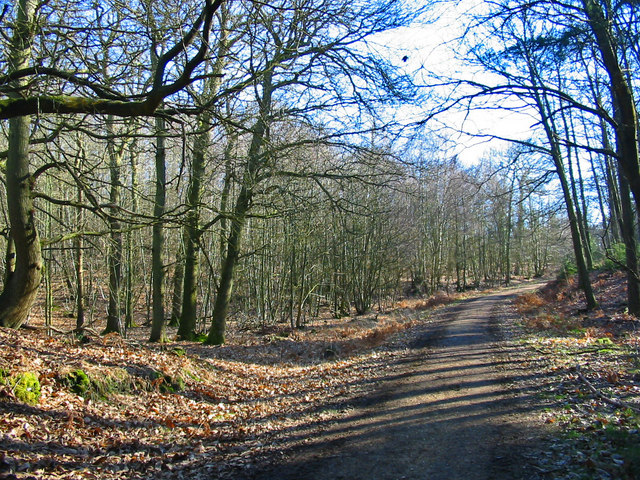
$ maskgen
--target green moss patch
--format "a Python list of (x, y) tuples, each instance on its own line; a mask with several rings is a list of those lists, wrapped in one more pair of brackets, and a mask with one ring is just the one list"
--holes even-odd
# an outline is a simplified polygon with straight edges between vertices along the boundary
[(25, 403), (33, 405), (38, 403), (41, 395), (40, 383), (37, 374), (30, 372), (21, 374), (14, 378), (10, 378), (8, 382), (11, 387), (13, 392), (17, 399)]
[(185, 388), (185, 381), (180, 375), (172, 376), (163, 372), (155, 371), (153, 375), (152, 385), (156, 387), (163, 393), (173, 393), (183, 391)]
[(69, 373), (64, 377), (63, 382), (72, 392), (81, 395), (85, 395), (90, 390), (91, 386), (91, 382), (87, 374), (82, 370), (78, 369)]

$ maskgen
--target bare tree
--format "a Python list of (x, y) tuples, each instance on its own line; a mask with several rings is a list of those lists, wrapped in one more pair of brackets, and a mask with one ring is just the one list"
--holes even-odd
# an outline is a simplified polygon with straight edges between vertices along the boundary
[[(11, 129), (7, 173), (8, 204), (11, 224), (11, 235), (16, 246), (15, 269), (10, 276), (0, 297), (0, 324), (17, 328), (26, 320), (40, 282), (42, 263), (39, 243), (34, 221), (32, 199), (33, 180), (29, 171), (29, 115), (73, 113), (130, 117), (152, 115), (164, 99), (178, 93), (194, 81), (194, 73), (205, 59), (209, 48), (208, 40), (215, 12), (221, 4), (221, 0), (206, 0), (189, 29), (173, 45), (160, 55), (155, 69), (149, 73), (152, 79), (150, 88), (141, 92), (118, 91), (107, 79), (98, 80), (102, 71), (95, 69), (87, 73), (61, 70), (54, 64), (48, 65), (44, 60), (56, 62), (58, 58), (43, 59), (43, 64), (31, 64), (31, 46), (38, 31), (35, 2), (25, 0), (17, 3), (8, 71), (0, 77), (0, 92), (5, 98), (0, 98), (0, 118), (10, 118)], [(181, 64), (183, 69), (173, 72), (174, 66)], [(94, 54), (87, 52), (87, 59)], [(69, 49), (69, 54), (73, 54), (74, 49)], [(61, 65), (72, 63), (61, 61)]]

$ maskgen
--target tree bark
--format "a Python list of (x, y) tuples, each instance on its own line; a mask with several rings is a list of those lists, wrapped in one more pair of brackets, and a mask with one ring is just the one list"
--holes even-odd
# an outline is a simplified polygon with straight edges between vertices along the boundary
[(250, 206), (252, 195), (252, 188), (247, 185), (243, 185), (235, 205), (233, 213), (233, 217), (230, 226), (230, 233), (226, 247), (226, 255), (223, 259), (221, 269), (220, 281), (214, 306), (212, 324), (207, 338), (206, 343), (212, 345), (219, 345), (225, 343), (226, 319), (233, 289), (234, 274), (234, 270), (238, 260), (243, 232), (246, 221), (246, 216)]
[(627, 80), (617, 55), (615, 41), (610, 28), (610, 22), (605, 16), (601, 5), (595, 0), (583, 0), (583, 6), (600, 52), (604, 66), (608, 74), (610, 81), (615, 113), (615, 129), (617, 140), (618, 161), (627, 180), (636, 205), (636, 210), (640, 212), (640, 162), (638, 146), (638, 119), (632, 89)]
[(198, 124), (204, 131), (196, 137), (195, 141), (187, 203), (189, 209), (186, 220), (185, 251), (185, 260), (183, 276), (183, 291), (182, 310), (178, 334), (181, 339), (192, 340), (195, 335), (197, 308), (197, 293), (199, 268), (200, 216), (200, 209), (199, 205), (201, 201), (202, 180), (205, 170), (205, 154), (209, 144), (209, 135), (208, 126), (210, 121), (209, 116), (205, 114), (200, 120)]
[[(81, 235), (74, 237), (75, 260), (76, 280), (76, 333), (81, 334), (84, 329), (85, 319), (84, 296), (84, 257), (83, 253), (84, 243)], [(82, 228), (83, 220), (83, 210), (80, 208), (76, 208), (76, 227), (78, 231)], [(78, 187), (77, 198), (79, 204), (82, 200), (82, 190)]]
[[(35, 211), (32, 198), (33, 182), (29, 169), (29, 142), (31, 121), (29, 116), (13, 117), (9, 122), (9, 144), (6, 172), (7, 203), (10, 225), (10, 237), (15, 249), (15, 262), (13, 271), (9, 268), (4, 288), (0, 296), (0, 326), (17, 328), (26, 322), (42, 278), (42, 258), (40, 242), (35, 223)], [(19, 0), (17, 7), (17, 14), (10, 63), (11, 71), (16, 71), (27, 67), (29, 63), (34, 30), (33, 26), (36, 4), (35, 0)], [(21, 88), (26, 86), (24, 81), (16, 81), (13, 86)]]
[(15, 269), (9, 276), (0, 297), (0, 326), (18, 328), (27, 320), (30, 309), (35, 299), (42, 277), (42, 259), (40, 242), (35, 223), (35, 212), (31, 194), (33, 186), (29, 169), (29, 147), (30, 117), (20, 117), (10, 120), (9, 147), (9, 154), (6, 165), (7, 199), (11, 231), (10, 235), (15, 249)]
[[(120, 198), (120, 172), (122, 151), (125, 145), (121, 145), (121, 151), (116, 151), (112, 139), (107, 147), (109, 160), (110, 180), (110, 195), (111, 215), (109, 219), (109, 251), (107, 260), (109, 275), (109, 294), (107, 316), (107, 325), (102, 334), (114, 332), (124, 336), (124, 329), (121, 304), (122, 270), (122, 262), (123, 246), (121, 224), (117, 217)], [(113, 120), (110, 116), (107, 120), (107, 129), (110, 135), (113, 136)]]
[(166, 158), (165, 137), (166, 131), (165, 120), (157, 117), (156, 124), (155, 185), (154, 220), (152, 236), (152, 304), (152, 325), (149, 342), (167, 342), (164, 305), (164, 274), (165, 270), (164, 259), (164, 218), (166, 199)]

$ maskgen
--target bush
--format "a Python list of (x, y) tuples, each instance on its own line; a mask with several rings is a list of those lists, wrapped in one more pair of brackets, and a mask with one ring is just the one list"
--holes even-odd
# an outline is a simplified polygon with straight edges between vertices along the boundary
[(563, 264), (558, 275), (558, 279), (563, 280), (567, 280), (577, 274), (577, 267), (574, 261), (569, 259), (566, 259)]
[(615, 271), (620, 270), (621, 266), (626, 264), (626, 246), (622, 243), (617, 243), (613, 245), (607, 250), (606, 254), (606, 258), (603, 263), (603, 269), (611, 271)]
[(527, 314), (531, 313), (536, 312), (546, 305), (546, 301), (542, 298), (536, 293), (526, 293), (517, 297), (514, 302), (517, 310), (520, 314)]

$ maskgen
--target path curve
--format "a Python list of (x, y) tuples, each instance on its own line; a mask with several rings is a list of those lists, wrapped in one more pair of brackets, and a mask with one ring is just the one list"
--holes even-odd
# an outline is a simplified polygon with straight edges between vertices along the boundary
[(362, 403), (347, 416), (314, 435), (304, 446), (286, 454), (275, 465), (251, 475), (253, 479), (378, 480), (474, 480), (535, 478), (533, 472), (528, 471), (526, 457), (539, 436), (532, 421), (538, 407), (533, 397), (525, 398), (514, 388), (529, 372), (516, 365), (506, 351), (517, 347), (498, 340), (495, 336), (495, 323), (504, 313), (505, 306), (517, 294), (537, 286), (531, 285), (468, 300), (442, 310), (413, 342), (411, 355), (386, 378), (375, 393), (363, 399)]

